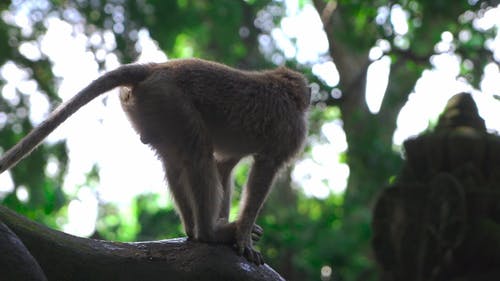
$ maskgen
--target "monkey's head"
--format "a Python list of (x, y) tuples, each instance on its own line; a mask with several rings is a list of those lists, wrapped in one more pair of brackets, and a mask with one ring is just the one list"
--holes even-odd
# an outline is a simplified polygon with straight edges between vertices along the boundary
[(285, 67), (279, 67), (273, 71), (275, 76), (282, 82), (286, 92), (290, 97), (296, 104), (299, 110), (303, 111), (307, 109), (310, 104), (311, 98), (311, 92), (308, 86), (307, 79), (300, 73), (292, 70)]

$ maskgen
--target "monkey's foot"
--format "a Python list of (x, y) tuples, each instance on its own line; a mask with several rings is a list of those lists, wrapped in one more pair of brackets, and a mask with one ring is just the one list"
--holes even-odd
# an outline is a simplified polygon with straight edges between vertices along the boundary
[[(236, 243), (236, 233), (237, 227), (235, 222), (228, 223), (226, 219), (219, 219), (217, 223), (215, 234), (214, 233), (215, 241), (213, 242), (233, 244)], [(259, 241), (262, 236), (264, 232), (262, 227), (256, 224), (254, 224), (252, 228), (251, 235), (251, 239), (255, 242)]]

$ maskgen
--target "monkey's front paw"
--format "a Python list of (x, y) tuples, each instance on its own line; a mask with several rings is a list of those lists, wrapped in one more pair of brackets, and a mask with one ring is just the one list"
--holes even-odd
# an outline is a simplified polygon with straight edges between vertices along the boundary
[[(235, 222), (228, 223), (226, 219), (219, 219), (216, 224), (215, 231), (216, 242), (223, 243), (236, 243), (237, 239), (237, 227)], [(261, 238), (264, 232), (263, 228), (256, 224), (254, 224), (250, 234), (253, 242), (258, 242)]]
[(237, 229), (236, 240), (236, 248), (238, 255), (243, 256), (249, 261), (255, 263), (256, 265), (260, 265), (264, 264), (263, 258), (260, 252), (254, 249), (252, 241), (256, 227), (257, 226), (261, 232), (262, 228), (256, 224), (252, 231), (252, 235), (248, 234), (239, 233)]
[(252, 243), (237, 243), (236, 245), (238, 253), (240, 256), (244, 256), (247, 260), (256, 264), (256, 265), (260, 265), (264, 264), (264, 260), (261, 253), (259, 251), (255, 250), (251, 244)]
[(252, 229), (251, 236), (251, 237), (254, 242), (255, 242), (259, 241), (263, 234), (264, 233), (263, 228), (256, 224), (255, 223)]

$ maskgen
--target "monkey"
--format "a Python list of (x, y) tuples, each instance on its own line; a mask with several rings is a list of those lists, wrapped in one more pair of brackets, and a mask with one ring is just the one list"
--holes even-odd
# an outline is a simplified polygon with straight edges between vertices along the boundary
[[(122, 107), (142, 143), (151, 147), (162, 164), (171, 194), (188, 239), (201, 242), (232, 244), (239, 255), (258, 265), (264, 263), (262, 256), (252, 245), (263, 233), (263, 229), (256, 224), (256, 219), (269, 193), (276, 174), (302, 150), (307, 132), (307, 111), (310, 101), (310, 94), (305, 77), (301, 74), (285, 67), (259, 71), (244, 71), (215, 62), (193, 58), (170, 60), (164, 63), (126, 64), (99, 77), (65, 103), (52, 112), (47, 119), (29, 133), (0, 159), (0, 173), (10, 168), (36, 148), (44, 138), (80, 108), (95, 98), (119, 86), (119, 96)], [(246, 155), (254, 158), (240, 203), (240, 211), (235, 221), (229, 223), (229, 212), (232, 192), (231, 173), (236, 164)]]

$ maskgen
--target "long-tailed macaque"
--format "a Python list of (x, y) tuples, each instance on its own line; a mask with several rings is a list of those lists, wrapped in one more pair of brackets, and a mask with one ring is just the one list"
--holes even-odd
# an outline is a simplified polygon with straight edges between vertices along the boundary
[[(236, 245), (237, 252), (256, 264), (263, 264), (261, 254), (253, 248), (252, 240), (258, 240), (263, 230), (254, 222), (267, 196), (276, 173), (288, 161), (301, 150), (306, 134), (306, 112), (309, 104), (310, 94), (304, 77), (300, 74), (283, 67), (259, 72), (240, 71), (221, 64), (197, 59), (181, 59), (159, 64), (139, 64), (125, 65), (107, 73), (93, 82), (66, 103), (59, 107), (42, 123), (2, 156), (0, 163), (0, 173), (14, 165), (38, 146), (43, 139), (77, 110), (96, 97), (118, 86), (123, 86), (120, 93), (122, 106), (142, 142), (152, 147), (162, 162), (171, 191), (187, 235), (191, 239), (204, 242), (229, 243)], [(241, 158), (252, 154), (254, 161), (243, 196), (239, 216), (235, 222), (228, 222), (231, 195), (231, 171)]]

